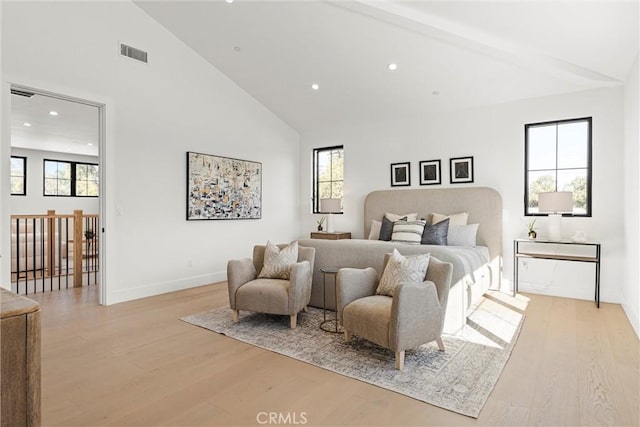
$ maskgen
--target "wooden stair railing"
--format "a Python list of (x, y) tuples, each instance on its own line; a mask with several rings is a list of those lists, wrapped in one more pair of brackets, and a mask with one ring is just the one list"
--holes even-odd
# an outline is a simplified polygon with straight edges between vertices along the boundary
[[(32, 279), (34, 292), (37, 291), (38, 281), (42, 282), (41, 291), (45, 291), (45, 278), (49, 278), (49, 288), (53, 291), (53, 277), (57, 278), (58, 289), (61, 289), (61, 277), (66, 275), (65, 284), (69, 287), (69, 275), (73, 276), (72, 287), (83, 287), (83, 274), (87, 274), (87, 284), (91, 284), (91, 274), (96, 284), (99, 265), (98, 259), (99, 217), (95, 214), (84, 214), (82, 210), (75, 210), (73, 215), (60, 215), (49, 209), (46, 215), (12, 215), (11, 268), (12, 281), (16, 284), (15, 292), (20, 293), (20, 282), (24, 277), (25, 293), (29, 293), (30, 281)], [(70, 266), (69, 260), (71, 256), (73, 260)], [(71, 244), (74, 250), (68, 250)]]

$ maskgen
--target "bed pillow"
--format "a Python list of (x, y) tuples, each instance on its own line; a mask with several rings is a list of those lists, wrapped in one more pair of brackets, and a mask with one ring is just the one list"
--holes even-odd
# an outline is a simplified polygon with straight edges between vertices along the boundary
[(393, 222), (403, 219), (409, 221), (413, 221), (417, 220), (417, 213), (397, 214), (387, 212), (386, 214), (385, 212), (385, 217), (386, 217)]
[(370, 228), (370, 232), (368, 238), (370, 240), (377, 240), (379, 239), (381, 230), (382, 222), (377, 220), (372, 220), (371, 223)]
[(448, 239), (449, 225), (450, 219), (446, 218), (445, 220), (441, 221), (436, 224), (432, 224), (426, 223), (424, 229), (421, 239), (421, 244), (428, 245), (447, 245)]
[(450, 246), (468, 246), (475, 247), (476, 245), (477, 229), (478, 231), (479, 224), (468, 224), (470, 225), (454, 226), (450, 226), (447, 239)]
[(467, 225), (468, 219), (468, 212), (460, 212), (460, 213), (449, 215), (445, 215), (436, 213), (432, 213), (431, 222), (432, 224), (436, 224), (448, 218), (449, 218), (449, 226), (458, 226)]
[(382, 219), (380, 232), (379, 236), (379, 240), (384, 241), (391, 241), (393, 232), (393, 228), (394, 222), (400, 220), (407, 221), (407, 216), (401, 217), (395, 220), (391, 220), (385, 215)]
[(387, 241), (391, 241), (393, 232), (393, 223), (399, 220), (412, 221), (417, 220), (417, 213), (411, 213), (403, 215), (400, 215), (392, 213), (386, 213), (382, 220), (380, 233), (378, 240)]
[(378, 240), (385, 241), (390, 241), (392, 236), (393, 228), (393, 221), (389, 220), (386, 216), (384, 218), (383, 216), (381, 223), (381, 227)]
[(394, 242), (399, 242), (415, 244), (420, 244), (425, 227), (426, 221), (424, 220), (409, 221), (399, 220), (393, 223), (392, 240)]
[(281, 249), (276, 245), (268, 241), (265, 250), (263, 267), (258, 277), (259, 278), (282, 279), (289, 280), (290, 276), (290, 272), (293, 266), (297, 262), (298, 256), (298, 243), (296, 240), (288, 246)]
[(395, 249), (394, 249), (381, 277), (376, 293), (378, 295), (383, 295), (393, 297), (395, 289), (400, 283), (422, 283), (425, 279), (430, 257), (430, 254), (423, 254), (404, 257)]

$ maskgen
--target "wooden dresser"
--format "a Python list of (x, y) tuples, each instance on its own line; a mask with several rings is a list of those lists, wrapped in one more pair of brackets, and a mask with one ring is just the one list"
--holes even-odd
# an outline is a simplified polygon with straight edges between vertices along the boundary
[(41, 355), (40, 328), (40, 308), (37, 303), (29, 299), (0, 288), (0, 363), (1, 367), (0, 378), (0, 426), (39, 426), (41, 422), (41, 384), (40, 377)]

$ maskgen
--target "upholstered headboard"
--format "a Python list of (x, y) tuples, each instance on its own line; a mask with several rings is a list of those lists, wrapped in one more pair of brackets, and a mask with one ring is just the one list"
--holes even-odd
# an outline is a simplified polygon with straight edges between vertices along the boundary
[(400, 214), (417, 212), (419, 216), (430, 220), (430, 215), (434, 212), (448, 215), (465, 211), (469, 213), (468, 224), (479, 224), (477, 239), (477, 244), (489, 247), (491, 258), (502, 257), (502, 200), (500, 195), (496, 190), (486, 187), (466, 187), (460, 188), (388, 190), (370, 192), (365, 199), (364, 214), (364, 233), (365, 239), (369, 234), (372, 219), (381, 220), (385, 213), (390, 212)]

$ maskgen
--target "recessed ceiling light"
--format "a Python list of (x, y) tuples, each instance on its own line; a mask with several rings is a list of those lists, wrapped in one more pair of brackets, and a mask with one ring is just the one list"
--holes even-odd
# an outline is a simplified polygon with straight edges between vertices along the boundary
[(319, 90), (319, 85), (315, 83), (311, 85), (311, 88), (314, 90)]
[(88, 146), (93, 146), (93, 143), (87, 143)]
[(25, 122), (24, 121), (23, 126), (27, 127), (31, 127), (32, 126), (31, 123), (27, 122)]
[(440, 93), (440, 92), (436, 90), (437, 91), (433, 91), (432, 93), (434, 96), (438, 96)]
[(56, 116), (58, 115), (58, 112), (56, 111), (49, 111), (49, 115)]
[(392, 63), (388, 64), (388, 69), (392, 71), (396, 70), (398, 66), (397, 65), (396, 63)]
[(233, 3), (234, 0), (225, 0), (227, 4), (228, 3), (230, 4)]
[(235, 52), (239, 52), (241, 51), (241, 47), (239, 46), (234, 46), (233, 49)]

